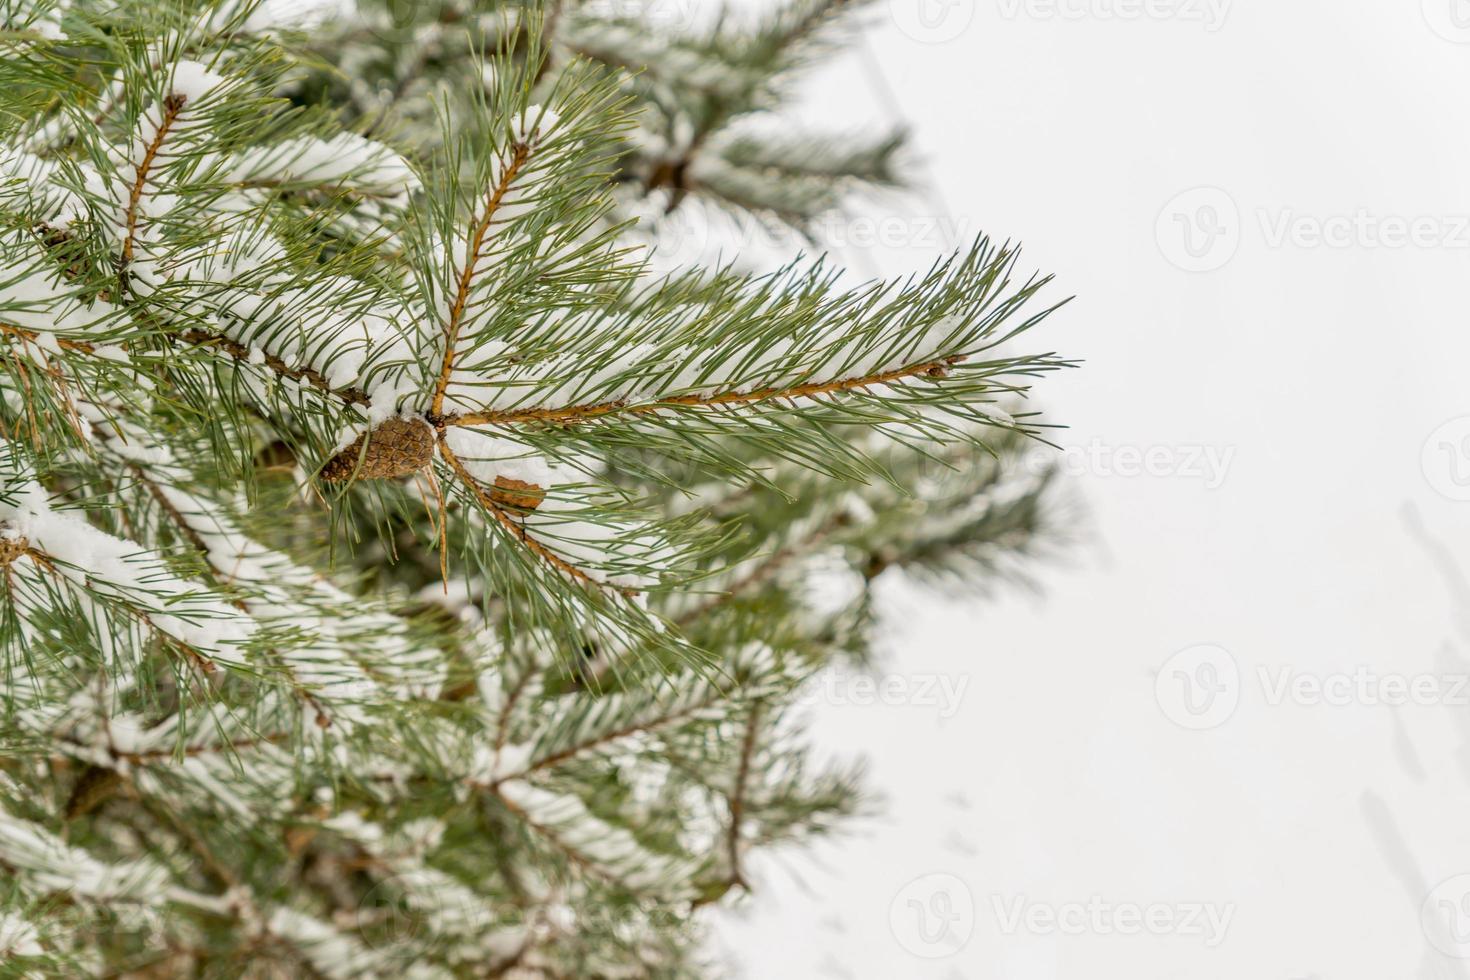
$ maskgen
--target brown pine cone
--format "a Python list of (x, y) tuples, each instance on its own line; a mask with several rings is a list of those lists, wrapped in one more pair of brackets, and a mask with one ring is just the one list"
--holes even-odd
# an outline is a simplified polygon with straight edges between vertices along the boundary
[[(326, 463), (321, 472), (321, 479), (330, 482), (340, 482), (352, 479), (388, 479), (409, 475), (423, 469), (431, 461), (435, 443), (433, 430), (424, 420), (415, 418), (391, 418), (372, 431), (361, 436)], [(362, 449), (365, 438), (367, 442), (366, 452)]]

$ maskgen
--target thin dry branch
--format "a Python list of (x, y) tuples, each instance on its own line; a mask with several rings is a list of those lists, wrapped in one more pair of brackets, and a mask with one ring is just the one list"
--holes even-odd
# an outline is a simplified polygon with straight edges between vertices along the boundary
[(747, 727), (741, 750), (741, 756), (736, 778), (729, 801), (730, 815), (730, 825), (727, 837), (727, 847), (730, 866), (730, 879), (732, 883), (748, 890), (749, 886), (740, 870), (741, 848), (741, 830), (745, 807), (745, 795), (757, 742), (761, 712), (761, 705), (758, 701), (751, 709), (747, 722)]

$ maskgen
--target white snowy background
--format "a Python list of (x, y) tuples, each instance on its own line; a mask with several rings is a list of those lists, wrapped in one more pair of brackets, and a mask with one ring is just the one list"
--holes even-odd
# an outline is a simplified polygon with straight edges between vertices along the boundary
[(758, 900), (720, 919), (712, 956), (737, 975), (759, 978), (1005, 978), (1234, 978), (1322, 980), (1470, 977), (1470, 841), (1470, 593), (1453, 563), (1470, 566), (1470, 420), (1470, 249), (1470, 3), (1450, 0), (895, 0), (878, 5), (860, 46), (803, 84), (803, 112), (813, 125), (909, 120), (923, 192), (825, 230), (834, 252), (861, 275), (909, 273), (980, 231), (1025, 242), (1023, 265), (1057, 274), (1056, 296), (1079, 296), (1030, 341), (1087, 363), (1038, 387), (1044, 409), (1064, 430), (1069, 491), (1085, 507), (1085, 537), (1041, 575), (1045, 591), (977, 603), (885, 581), (882, 693), (838, 676), (813, 700), (813, 732), (836, 757), (865, 756), (885, 808), (841, 840), (758, 863)]

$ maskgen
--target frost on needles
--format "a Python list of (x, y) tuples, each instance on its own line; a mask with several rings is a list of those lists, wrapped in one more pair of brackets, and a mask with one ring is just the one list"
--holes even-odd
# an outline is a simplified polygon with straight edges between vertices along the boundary
[(0, 73), (0, 517), (0, 953), (45, 976), (124, 972), (334, 976), (682, 976), (701, 972), (700, 909), (750, 890), (749, 853), (825, 833), (863, 806), (855, 771), (811, 763), (793, 710), (805, 681), (836, 663), (868, 664), (873, 584), (892, 568), (971, 591), (1021, 579), (1051, 528), (1047, 473), (1019, 466), (1039, 425), (1024, 405), (1030, 379), (1064, 363), (1027, 348), (1045, 278), (1018, 275), (1017, 251), (984, 240), (906, 280), (853, 285), (825, 263), (802, 260), (772, 272), (651, 263), (646, 243), (671, 211), (708, 208), (801, 230), (861, 189), (901, 184), (899, 135), (848, 141), (774, 125), (789, 74), (836, 40), (858, 2), (798, 0), (766, 17), (669, 31), (576, 4), (448, 3), (395, 12), (365, 2), (303, 35), (256, 4), (8, 3)]

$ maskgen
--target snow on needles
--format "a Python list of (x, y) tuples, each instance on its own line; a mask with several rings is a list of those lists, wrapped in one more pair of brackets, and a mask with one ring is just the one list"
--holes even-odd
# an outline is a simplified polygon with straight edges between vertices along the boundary
[(408, 162), (387, 146), (350, 132), (344, 132), (327, 139), (311, 136), (302, 136), (274, 145), (250, 148), (233, 157), (223, 166), (223, 177), (227, 182), (246, 184), (277, 184), (300, 183), (340, 185), (343, 189), (379, 195), (402, 202), (420, 185)]
[(172, 574), (160, 557), (135, 544), (97, 529), (75, 514), (52, 510), (44, 490), (19, 465), (18, 456), (8, 444), (0, 440), (0, 539), (25, 545), (30, 562), (71, 582), (79, 589), (125, 605), (154, 628), (189, 646), (202, 657), (233, 663), (241, 662), (240, 648), (255, 634), (255, 623), (242, 612), (205, 590)]
[(36, 891), (70, 893), (96, 902), (131, 901), (151, 905), (160, 904), (166, 893), (168, 876), (165, 868), (151, 861), (139, 860), (107, 864), (68, 844), (43, 827), (0, 809), (0, 860), (13, 868), (27, 873), (25, 880)]
[(184, 98), (187, 102), (198, 102), (215, 89), (225, 84), (226, 79), (200, 63), (188, 60), (181, 60), (174, 65), (170, 88), (171, 94)]

